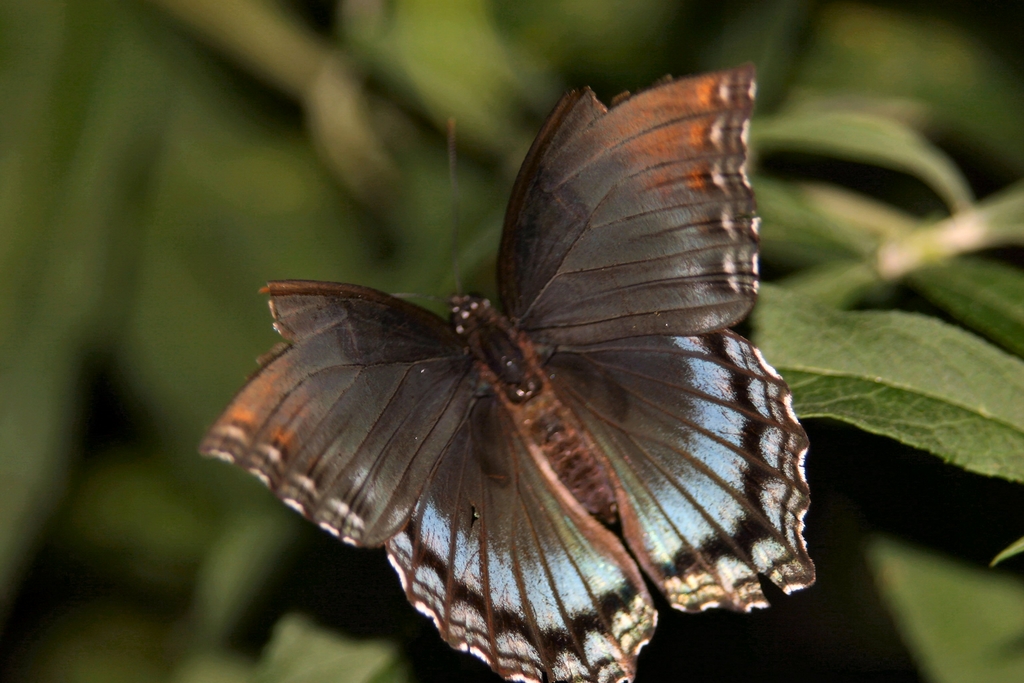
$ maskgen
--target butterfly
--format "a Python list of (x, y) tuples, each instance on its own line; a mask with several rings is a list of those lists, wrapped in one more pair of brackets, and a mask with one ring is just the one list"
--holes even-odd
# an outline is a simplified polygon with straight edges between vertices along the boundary
[(405, 300), (360, 285), (305, 281), (273, 281), (266, 286), (275, 328), (289, 343), (264, 362), (209, 431), (200, 450), (249, 469), (288, 505), (349, 545), (385, 548), (411, 604), (432, 619), (448, 644), (482, 658), (501, 676), (519, 681), (632, 681), (639, 651), (652, 637), (658, 617), (641, 570), (676, 609), (693, 613), (717, 606), (743, 612), (767, 605), (757, 575), (762, 574), (788, 593), (812, 584), (815, 573), (801, 533), (810, 497), (802, 466), (809, 442), (793, 410), (789, 388), (750, 342), (726, 328), (744, 319), (755, 302), (758, 285), (758, 218), (745, 168), (747, 135), (755, 90), (754, 68), (746, 67), (672, 80), (603, 105), (588, 88), (567, 93), (553, 109), (522, 165), (509, 202), (497, 265), (502, 312), (483, 297), (453, 295), (449, 322)]

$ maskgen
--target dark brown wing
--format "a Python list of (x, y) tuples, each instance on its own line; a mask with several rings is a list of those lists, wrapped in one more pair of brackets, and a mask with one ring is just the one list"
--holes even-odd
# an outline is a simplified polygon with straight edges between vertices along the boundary
[(549, 118), (523, 164), (509, 204), (499, 262), (500, 290), (506, 313), (539, 342), (574, 343), (648, 334), (698, 334), (726, 327), (744, 318), (755, 301), (757, 278), (757, 238), (754, 199), (744, 172), (746, 131), (753, 102), (753, 65), (661, 83), (606, 109), (588, 89), (567, 94)]
[(418, 499), (424, 483), (469, 412), (478, 380), (471, 361), (460, 342), (441, 319), (416, 306), (369, 288), (331, 283), (287, 281), (268, 284), (276, 329), (292, 344), (254, 375), (208, 432), (200, 447), (200, 451), (238, 464), (260, 477), (281, 499), (345, 541), (357, 545), (380, 545), (403, 527)]
[(555, 390), (579, 417), (609, 463), (620, 486), (618, 497), (624, 535), (638, 561), (675, 607), (691, 612), (719, 606), (742, 611), (767, 606), (756, 574), (763, 573), (787, 593), (805, 587), (814, 581), (814, 567), (806, 552), (802, 532), (809, 496), (802, 463), (809, 443), (792, 410), (790, 392), (782, 380), (748, 341), (730, 331), (694, 337), (640, 337), (560, 349), (547, 364)]
[(588, 515), (563, 487), (553, 487), (530, 455), (495, 397), (481, 397), (441, 458), (407, 527), (386, 543), (390, 559), (400, 575), (410, 602), (434, 620), (443, 636), (453, 647), (476, 654), (505, 678), (541, 683), (544, 674), (548, 681), (618, 681), (634, 677), (636, 654), (653, 633), (657, 616), (637, 568), (617, 538)]

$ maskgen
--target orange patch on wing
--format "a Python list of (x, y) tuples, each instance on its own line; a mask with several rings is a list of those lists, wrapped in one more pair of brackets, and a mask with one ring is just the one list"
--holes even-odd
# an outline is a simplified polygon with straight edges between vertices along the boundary
[(706, 121), (697, 121), (692, 123), (688, 126), (689, 142), (689, 147), (696, 150), (700, 150), (704, 148), (709, 138), (710, 123)]
[(235, 405), (230, 408), (225, 415), (227, 422), (233, 425), (244, 428), (250, 428), (255, 424), (256, 416), (254, 412), (246, 406), (242, 405)]
[(295, 432), (289, 429), (277, 426), (273, 429), (269, 436), (270, 443), (276, 447), (284, 451), (289, 451), (295, 436)]
[(702, 108), (711, 108), (716, 101), (718, 96), (718, 83), (717, 79), (706, 78), (696, 84), (696, 97)]
[(690, 188), (699, 191), (704, 190), (707, 186), (707, 174), (703, 170), (695, 169), (686, 174), (686, 181)]

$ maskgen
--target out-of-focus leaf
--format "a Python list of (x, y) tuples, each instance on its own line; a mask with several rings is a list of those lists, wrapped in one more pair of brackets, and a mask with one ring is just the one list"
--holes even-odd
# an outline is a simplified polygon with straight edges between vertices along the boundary
[(868, 546), (868, 557), (880, 594), (892, 615), (903, 638), (927, 680), (937, 683), (1007, 683), (1024, 680), (1024, 585), (1019, 578), (1003, 575), (992, 570), (976, 568), (885, 538), (878, 538)]
[(170, 683), (251, 683), (255, 667), (253, 663), (242, 656), (221, 650), (213, 650), (187, 657), (178, 664), (170, 678)]
[(171, 472), (162, 459), (129, 451), (116, 451), (93, 456), (66, 505), (67, 515), (62, 521), (57, 535), (64, 547), (72, 547), (79, 556), (86, 556), (91, 564), (116, 576), (128, 576), (158, 586), (180, 586), (190, 582), (212, 538), (214, 531), (213, 521), (196, 499), (174, 483)]
[(325, 61), (305, 97), (306, 120), (318, 149), (342, 182), (371, 208), (382, 214), (387, 213), (380, 210), (388, 206), (388, 194), (393, 193), (400, 179), (394, 163), (371, 123), (371, 112), (364, 92), (348, 62), (339, 55), (335, 55)]
[(1019, 356), (1024, 356), (1024, 271), (995, 261), (963, 257), (936, 265), (914, 270), (908, 277), (909, 284), (937, 305), (948, 311), (960, 321), (985, 335)]
[(385, 200), (384, 193), (397, 182), (396, 171), (374, 128), (362, 88), (349, 64), (329, 43), (287, 11), (283, 4), (256, 0), (150, 0), (183, 21), (188, 27), (261, 78), (303, 104), (311, 133), (324, 158), (343, 184), (372, 208), (379, 208)]
[(132, 229), (140, 208), (140, 185), (152, 162), (165, 110), (159, 65), (141, 40), (133, 14), (113, 12), (109, 3), (96, 0), (68, 5), (20, 2), (6, 3), (0, 9), (5, 41), (0, 80), (3, 125), (0, 134), (0, 225), (0, 279), (7, 293), (0, 307), (5, 323), (0, 334), (0, 493), (0, 613), (6, 609), (7, 589), (62, 486), (73, 416), (78, 362), (84, 345), (102, 335), (117, 333), (127, 298), (115, 271), (133, 251)]
[(985, 244), (986, 246), (1002, 244), (1024, 244), (1024, 180), (1018, 182), (984, 199), (977, 207), (977, 211), (981, 216), (989, 236)]
[(23, 680), (39, 683), (164, 683), (166, 679), (166, 649), (170, 629), (167, 623), (149, 614), (120, 603), (104, 601), (94, 601), (77, 606), (50, 623), (36, 638), (31, 651), (23, 660)]
[(916, 177), (931, 187), (946, 203), (952, 212), (964, 210), (973, 204), (973, 196), (969, 185), (953, 161), (918, 132), (896, 120), (864, 113), (836, 111), (797, 110), (767, 118), (755, 119), (751, 128), (752, 147), (761, 155), (779, 151), (810, 153), (897, 170)]
[[(564, 70), (603, 78), (629, 79), (632, 83), (637, 75), (650, 72), (648, 78), (638, 81), (637, 85), (661, 76), (659, 58), (663, 59), (665, 48), (672, 48), (672, 33), (663, 29), (672, 22), (679, 5), (669, 0), (519, 0), (513, 3), (494, 3), (498, 18), (503, 26), (507, 26), (522, 45)], [(578, 87), (586, 83), (573, 83)]]
[(998, 553), (993, 559), (990, 564), (991, 567), (1003, 561), (1019, 554), (1024, 553), (1024, 537), (1022, 537)]
[(822, 214), (850, 230), (856, 231), (863, 241), (857, 244), (860, 254), (869, 254), (877, 248), (879, 240), (896, 238), (908, 234), (918, 227), (921, 221), (917, 218), (891, 205), (864, 194), (834, 184), (806, 182), (798, 184), (806, 201)]
[(825, 213), (808, 196), (803, 186), (760, 175), (751, 180), (757, 196), (758, 212), (761, 217), (761, 250), (764, 258), (774, 264), (792, 267), (800, 267), (839, 260), (847, 260), (872, 253), (878, 242), (877, 238)]
[(880, 246), (877, 256), (877, 268), (884, 277), (895, 280), (925, 265), (944, 262), (951, 257), (991, 247), (1018, 244), (1024, 244), (1024, 182), (1020, 182), (987, 198), (972, 209), (955, 214), (937, 223), (916, 229), (908, 234), (893, 236)]
[(330, 46), (313, 31), (305, 27), (299, 18), (287, 12), (283, 4), (256, 0), (219, 0), (213, 3), (200, 0), (149, 0), (182, 21), (203, 38), (225, 52), (259, 77), (284, 92), (301, 100), (312, 87), (318, 73), (331, 55)]
[(758, 343), (769, 360), (791, 381), (797, 412), (806, 417), (831, 417), (926, 450), (970, 471), (1024, 482), (1024, 363), (963, 330), (929, 317), (899, 312), (843, 312), (816, 305), (775, 287), (764, 287), (754, 319)]
[(292, 514), (275, 505), (265, 511), (249, 511), (231, 518), (200, 569), (197, 579), (193, 615), (195, 627), (193, 632), (195, 644), (205, 647), (224, 643), (252, 601), (278, 569), (285, 554), (294, 544), (297, 533)]
[(457, 120), (463, 139), (480, 148), (497, 152), (502, 155), (525, 149), (532, 137), (521, 125), (521, 110), (524, 104), (543, 111), (558, 95), (546, 84), (542, 72), (511, 51), (495, 28), (488, 3), (483, 0), (396, 0), (390, 13), (385, 13), (383, 3), (346, 2), (342, 26), (345, 31), (346, 46), (371, 69), (410, 94), (440, 130), (451, 116)]
[(807, 299), (836, 308), (847, 308), (858, 302), (863, 294), (880, 281), (876, 271), (863, 261), (837, 261), (806, 269), (776, 283), (798, 298)]
[(397, 649), (393, 644), (382, 641), (355, 641), (326, 631), (305, 618), (297, 615), (289, 615), (282, 618), (275, 627), (273, 636), (262, 657), (254, 681), (258, 683), (336, 683), (341, 680), (350, 683), (405, 683), (408, 679), (403, 668), (395, 665), (398, 659)]
[(905, 14), (864, 3), (834, 2), (823, 6), (795, 87), (816, 95), (835, 93), (848, 96), (853, 92), (925, 104), (925, 116), (938, 128), (955, 133), (976, 147), (987, 158), (997, 159), (1017, 173), (1024, 172), (1024, 145), (1019, 112), (1024, 111), (1024, 86), (1018, 76), (963, 28), (926, 16)]

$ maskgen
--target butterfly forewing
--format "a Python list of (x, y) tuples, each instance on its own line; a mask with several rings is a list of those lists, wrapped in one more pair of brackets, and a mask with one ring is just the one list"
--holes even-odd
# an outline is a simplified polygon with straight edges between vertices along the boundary
[(757, 238), (753, 195), (745, 175), (745, 134), (753, 101), (753, 67), (666, 82), (630, 97), (607, 110), (589, 90), (568, 94), (555, 110), (531, 150), (517, 180), (507, 214), (499, 271), (502, 299), (508, 314), (540, 343), (574, 343), (653, 333), (696, 334), (723, 328), (742, 319), (752, 307), (757, 287)]
[(638, 571), (617, 538), (583, 511), (563, 490), (553, 485), (533, 460), (495, 396), (480, 398), (433, 472), (408, 526), (387, 543), (388, 554), (400, 575), (410, 602), (434, 619), (443, 637), (455, 647), (476, 653), (504, 677), (541, 683), (544, 673), (549, 681), (617, 681), (634, 676), (636, 654), (653, 633), (656, 615)]
[(791, 410), (789, 389), (749, 342), (730, 331), (694, 337), (647, 336), (560, 349), (548, 363), (556, 391), (581, 419), (612, 469), (619, 484), (620, 513), (627, 544), (673, 605), (690, 612), (717, 606), (745, 611), (766, 604), (756, 575), (761, 572), (787, 592), (813, 583), (814, 571), (801, 535), (809, 498), (802, 467), (808, 440)]
[(270, 284), (271, 306), (279, 331), (293, 343), (257, 372), (207, 434), (200, 451), (235, 462), (259, 475), (280, 498), (350, 544), (379, 545), (401, 528), (418, 499), (423, 483), (469, 410), (477, 380), (471, 362), (457, 338), (438, 317), (393, 297), (362, 287), (295, 281)]

